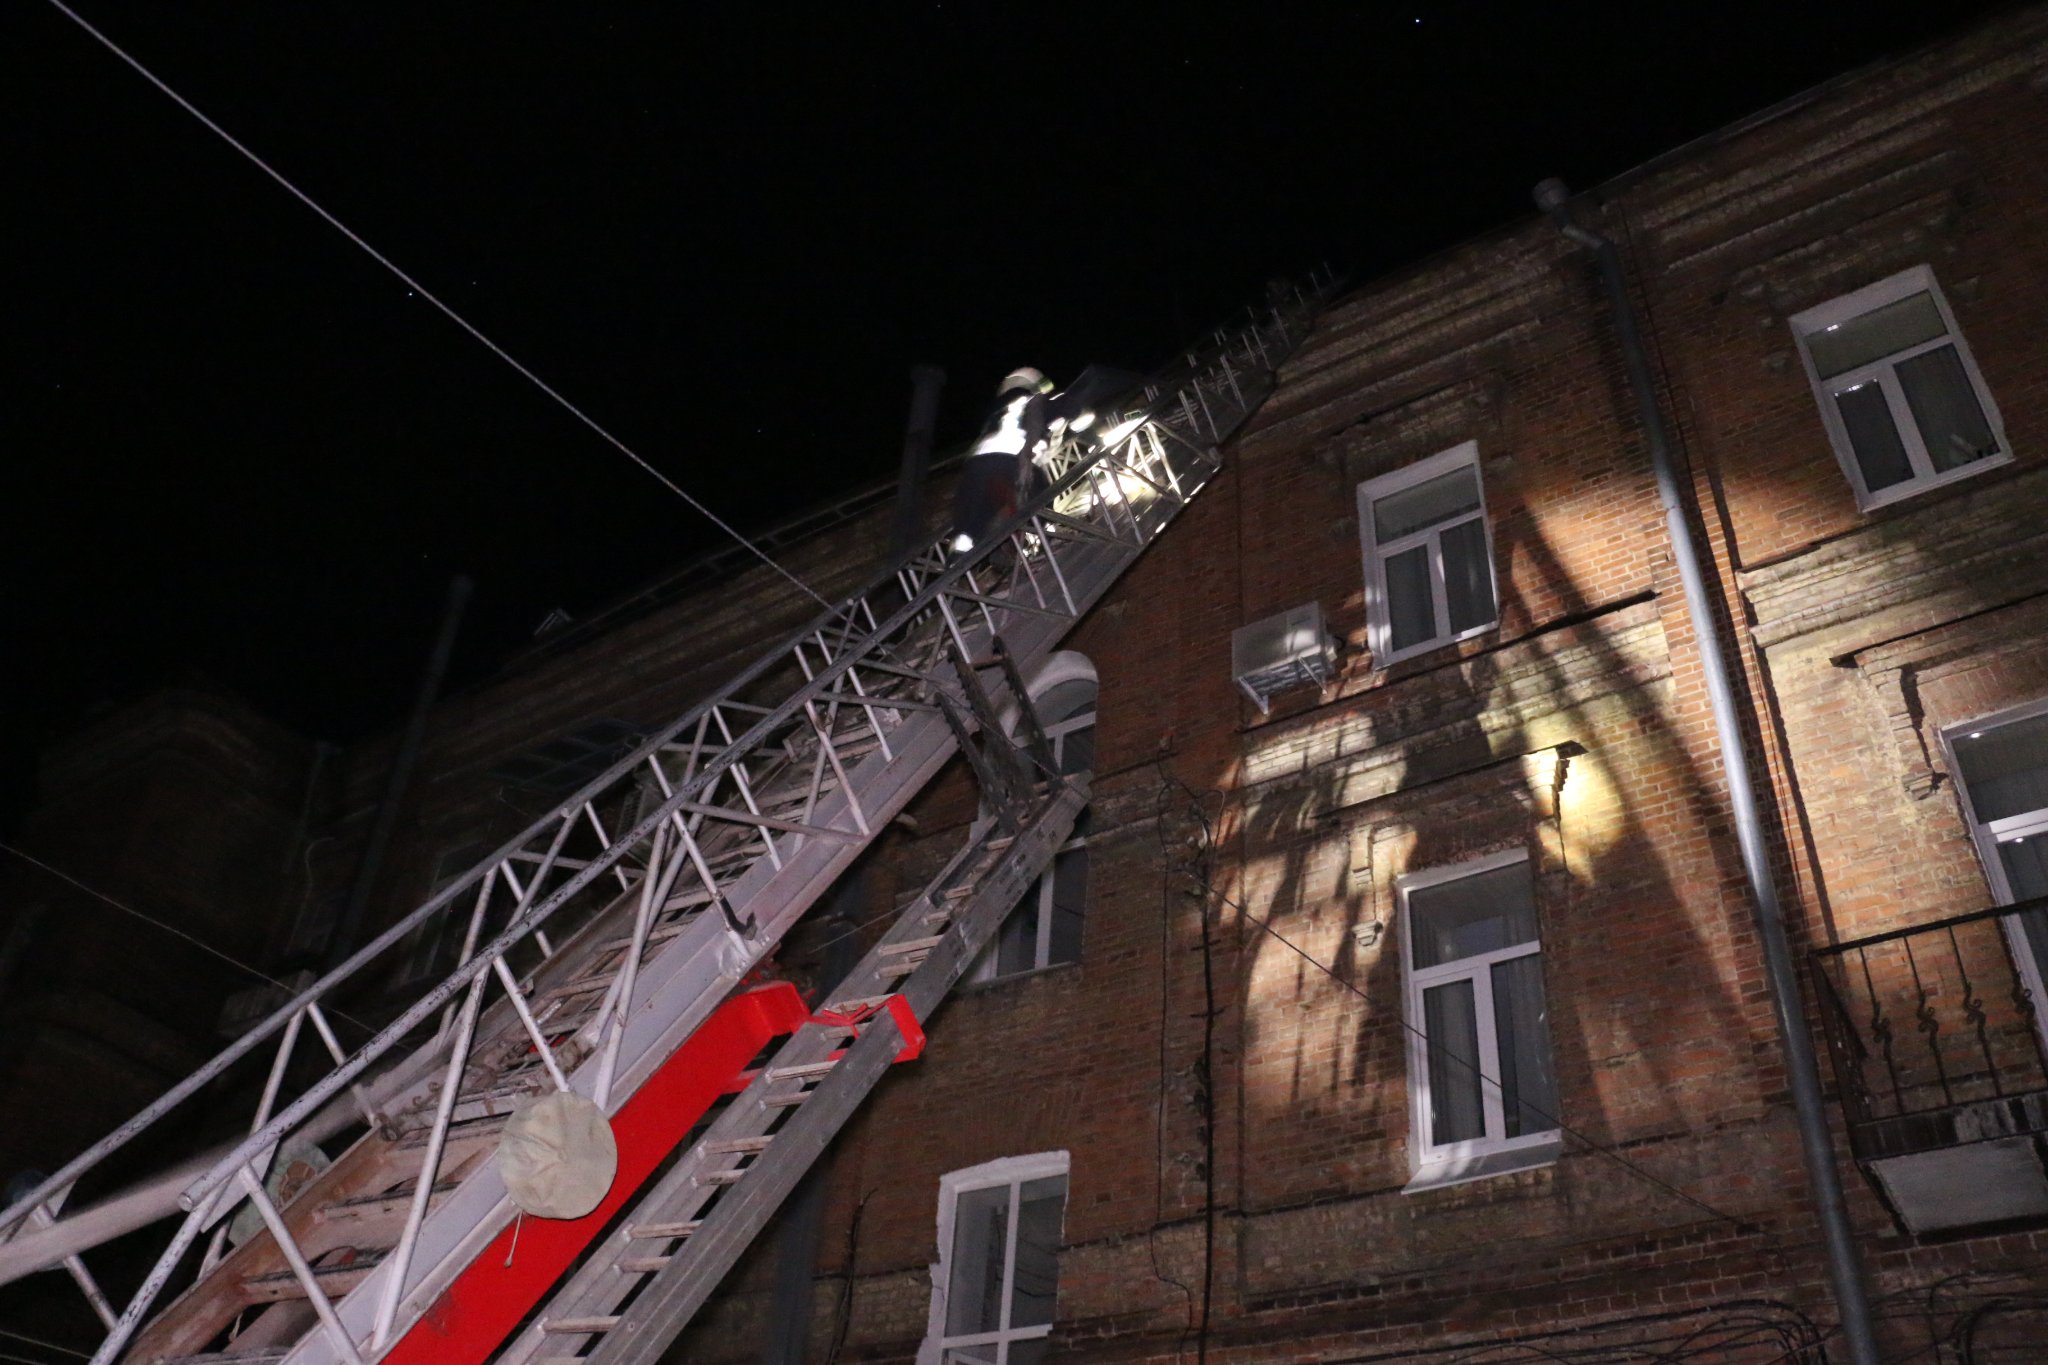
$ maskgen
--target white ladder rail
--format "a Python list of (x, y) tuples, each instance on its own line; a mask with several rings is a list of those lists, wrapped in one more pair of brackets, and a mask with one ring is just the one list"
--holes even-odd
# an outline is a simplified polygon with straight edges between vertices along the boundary
[[(964, 561), (931, 546), (757, 660), (732, 684), (692, 709), (289, 1002), (164, 1097), (0, 1215), (0, 1234), (19, 1231), (32, 1208), (105, 1159), (285, 1027), (359, 980), (412, 932), (438, 916), (465, 915), (464, 958), (456, 969), (259, 1127), (185, 1190), (179, 1205), (218, 1216), (215, 1198), (228, 1182), (357, 1087), (372, 1065), (415, 1048), (413, 1033), (486, 973), (512, 975), (502, 964), (539, 957), (524, 977), (535, 989), (574, 970), (570, 948), (635, 899), (634, 856), (664, 824), (681, 843), (722, 836), (715, 858), (731, 856), (729, 829), (743, 828), (762, 854), (722, 882), (704, 857), (692, 882), (718, 911), (688, 920), (643, 967), (644, 999), (630, 1001), (611, 1097), (614, 1107), (693, 1029), (728, 986), (753, 965), (853, 858), (869, 835), (912, 798), (954, 749), (922, 675), (937, 661), (936, 620), (971, 652), (999, 627), (1028, 665), (1044, 655), (1214, 470), (1214, 445), (1250, 407), (1224, 414), (1204, 395), (1202, 409), (1165, 400), (1125, 422), (1114, 447), (1091, 456), (1068, 451), (1062, 478)], [(423, 1277), (400, 1301), (415, 1306), (436, 1272), (483, 1232), (503, 1199), (489, 1199), (479, 1170), (426, 1220), (415, 1261)], [(688, 770), (653, 811), (605, 826), (598, 809), (626, 808), (642, 769), (660, 772), (665, 753), (688, 749)], [(94, 1360), (113, 1360), (176, 1268), (188, 1235), (159, 1261)], [(759, 787), (762, 771), (786, 772), (807, 756), (813, 769), (801, 792), (802, 819), (788, 821)], [(397, 1069), (423, 1078), (371, 1116), (384, 1122), (425, 1096), (437, 1043), (426, 1043)], [(508, 996), (483, 1021), (494, 1038), (536, 1026)], [(1015, 561), (1001, 586), (981, 590), (970, 577), (1003, 544)], [(542, 926), (571, 906), (590, 920), (556, 947)], [(1279, 319), (1245, 348), (1291, 349), (1295, 319)], [(501, 885), (513, 893), (501, 930), (478, 932)], [(617, 878), (617, 894), (592, 908), (586, 893), (601, 878)], [(378, 1277), (374, 1270), (335, 1306), (344, 1318)], [(568, 1076), (572, 1086), (595, 1080), (587, 1046)], [(574, 845), (586, 820), (601, 846), (588, 854)], [(732, 736), (725, 716), (760, 718)], [(1057, 608), (1039, 581), (1041, 569), (1059, 591)], [(731, 739), (719, 744), (706, 731), (712, 718)], [(604, 1011), (578, 1030), (595, 1040)], [(966, 629), (952, 603), (974, 603)], [(1231, 397), (1244, 400), (1238, 374), (1229, 375)], [(528, 864), (524, 886), (515, 882), (512, 863)]]

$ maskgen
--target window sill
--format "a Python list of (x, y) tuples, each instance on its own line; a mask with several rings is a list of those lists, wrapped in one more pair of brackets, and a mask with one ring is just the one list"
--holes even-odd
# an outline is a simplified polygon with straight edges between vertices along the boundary
[[(1914, 480), (1891, 486), (1874, 494), (1858, 494), (1858, 510), (1867, 513), (1908, 501), (2009, 465), (2014, 461), (2010, 449), (2002, 449), (1996, 453), (1930, 478)], [(1858, 491), (1852, 482), (1852, 492)]]
[(1425, 1164), (1402, 1190), (1403, 1194), (1415, 1194), (1554, 1164), (1563, 1151), (1562, 1137), (1551, 1136), (1512, 1148)]
[(1497, 617), (1491, 621), (1464, 631), (1413, 644), (1401, 650), (1382, 653), (1376, 649), (1371, 650), (1371, 667), (1375, 670), (1384, 670), (1397, 664), (1458, 645), (1498, 630), (1501, 622)]
[(962, 980), (955, 988), (956, 993), (979, 993), (1012, 984), (1041, 978), (1077, 969), (1082, 964), (1078, 960), (1056, 963), (1045, 966), (978, 980)]

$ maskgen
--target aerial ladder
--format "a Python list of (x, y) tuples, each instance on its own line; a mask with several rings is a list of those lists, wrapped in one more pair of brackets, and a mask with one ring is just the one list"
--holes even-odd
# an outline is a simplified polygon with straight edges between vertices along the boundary
[[(1330, 286), (1325, 280), (1237, 330), (1219, 331), (1048, 452), (1045, 488), (967, 555), (924, 545), (824, 612), (293, 998), (161, 1098), (0, 1213), (0, 1284), (40, 1269), (68, 1273), (106, 1329), (93, 1362), (369, 1365), (373, 1362), (652, 1362), (675, 1337), (884, 1073), (922, 1048), (924, 1025), (1068, 838), (1087, 796), (1087, 773), (1062, 773), (1037, 725), (1025, 680), (1219, 469), (1220, 446), (1256, 407)], [(764, 958), (905, 806), (957, 754), (973, 768), (982, 806), (962, 845), (814, 1010), (786, 982), (757, 983)], [(492, 1154), (514, 1112), (553, 1090), (587, 1098), (610, 1122), (617, 1172), (598, 1207), (578, 1219), (521, 1217)], [(226, 1094), (248, 1097), (241, 1137), (160, 1180), (75, 1216), (63, 1212), (70, 1192), (168, 1117)], [(335, 1025), (410, 935), (460, 930), (458, 965), (362, 1042), (345, 1046)], [(98, 1284), (79, 1252), (152, 1219), (175, 1230), (126, 1302)]]

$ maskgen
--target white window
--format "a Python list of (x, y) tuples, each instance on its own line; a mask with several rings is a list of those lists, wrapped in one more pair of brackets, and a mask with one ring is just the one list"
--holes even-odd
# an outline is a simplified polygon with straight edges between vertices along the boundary
[(1056, 1152), (1000, 1160), (942, 1177), (938, 1217), (940, 1260), (934, 1271), (934, 1292), (926, 1340), (918, 1355), (919, 1365), (1035, 1365), (1044, 1357), (1054, 1315), (1068, 1169), (1068, 1154)]
[[(1069, 840), (1005, 919), (995, 940), (976, 962), (971, 980), (986, 981), (1080, 960), (1088, 875), (1088, 811), (1082, 810)], [(1093, 769), (1097, 687), (1092, 668), (1080, 655), (1067, 654), (1077, 675), (1053, 683), (1033, 699), (1061, 774), (1086, 773)]]
[[(2000, 903), (2037, 902), (2048, 895), (2048, 702), (2043, 702), (1950, 730), (1945, 735), (1979, 852), (1995, 897)], [(2048, 992), (2048, 907), (2038, 903), (2004, 920), (2005, 932), (2023, 985), (2032, 995), (2036, 1025), (2048, 1033)]]
[(1498, 624), (1494, 569), (1476, 443), (1468, 442), (1411, 466), (1360, 484), (1358, 491), (1359, 521), (1365, 563), (1368, 630), (1375, 661), (1382, 666), (1422, 651), (1473, 636)]
[(1922, 265), (1795, 316), (1791, 321), (1831, 441), (1863, 509), (1873, 508), (2006, 462), (2010, 457), (1999, 416), (1930, 269)]
[(1405, 920), (1406, 1020), (1409, 1026), (1412, 1138), (1417, 1178), (1410, 1188), (1467, 1179), (1552, 1159), (1558, 1149), (1558, 1102), (1552, 1064), (1537, 918), (1526, 856), (1518, 852), (1406, 876), (1398, 882)]

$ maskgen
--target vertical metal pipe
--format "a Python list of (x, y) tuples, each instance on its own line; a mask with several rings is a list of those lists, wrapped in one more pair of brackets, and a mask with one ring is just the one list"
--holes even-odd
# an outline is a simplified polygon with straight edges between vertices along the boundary
[(336, 926), (327, 957), (331, 966), (348, 958), (368, 909), (375, 882), (394, 833), (434, 702), (438, 699), (452, 653), (461, 618), (475, 584), (467, 575), (458, 574), (451, 580), (439, 628), (412, 709), (389, 772), (384, 795), (378, 807), (340, 922)]
[(1814, 1189), (1833, 1291), (1852, 1365), (1877, 1365), (1878, 1358), (1860, 1257), (1849, 1220), (1824, 1109), (1820, 1078), (1774, 878), (1771, 873), (1756, 779), (1750, 766), (1718, 620), (1687, 511), (1618, 248), (1611, 239), (1573, 223), (1567, 207), (1570, 192), (1554, 178), (1537, 186), (1534, 199), (1571, 240), (1592, 250), (1600, 266), (1630, 384), (1637, 404), (1707, 687), (1744, 870), (1750, 889), (1808, 1176)]
[(924, 517), (924, 492), (928, 473), (939, 399), (946, 377), (944, 369), (920, 363), (911, 368), (912, 389), (889, 552), (892, 561), (907, 552), (921, 539)]

